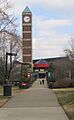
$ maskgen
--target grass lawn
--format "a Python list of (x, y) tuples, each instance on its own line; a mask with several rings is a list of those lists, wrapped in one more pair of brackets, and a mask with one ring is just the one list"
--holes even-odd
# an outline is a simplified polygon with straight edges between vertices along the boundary
[(1, 107), (12, 97), (8, 97), (0, 95), (0, 107)]
[(3, 90), (1, 89), (3, 88), (0, 84), (0, 95), (1, 95)]
[(14, 95), (22, 91), (23, 90), (18, 88), (20, 87), (12, 87), (12, 95)]
[[(13, 96), (3, 96), (3, 86), (0, 86), (0, 107), (1, 107)], [(22, 90), (17, 87), (12, 87), (12, 95), (14, 95), (20, 92)]]
[(53, 90), (56, 94), (58, 98), (58, 100), (61, 105), (64, 109), (66, 113), (69, 118), (69, 120), (74, 120), (74, 88), (65, 88), (63, 89), (53, 89)]

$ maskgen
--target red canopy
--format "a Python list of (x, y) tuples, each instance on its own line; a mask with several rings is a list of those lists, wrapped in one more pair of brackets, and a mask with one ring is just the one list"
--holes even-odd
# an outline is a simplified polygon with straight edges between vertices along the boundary
[(49, 64), (47, 63), (48, 62), (43, 59), (42, 59), (38, 61), (34, 64), (34, 67), (41, 68), (48, 68), (49, 66)]

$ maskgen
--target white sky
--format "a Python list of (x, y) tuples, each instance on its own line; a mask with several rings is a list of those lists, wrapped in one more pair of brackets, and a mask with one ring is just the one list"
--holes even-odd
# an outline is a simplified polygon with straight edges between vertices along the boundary
[(64, 56), (64, 49), (67, 48), (68, 42), (70, 39), (70, 38), (74, 36), (74, 0), (11, 0), (9, 1), (13, 2), (14, 6), (15, 7), (14, 12), (18, 19), (20, 32), (21, 34), (22, 29), (21, 20), (22, 12), (25, 8), (27, 6), (29, 7), (32, 13), (33, 17), (33, 36), (32, 34), (33, 40), (33, 59), (40, 58), (46, 58), (55, 57)]

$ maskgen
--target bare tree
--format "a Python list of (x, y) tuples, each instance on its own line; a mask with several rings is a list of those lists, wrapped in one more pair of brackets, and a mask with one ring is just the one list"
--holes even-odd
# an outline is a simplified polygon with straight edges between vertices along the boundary
[[(20, 51), (22, 46), (21, 43), (21, 38), (17, 31), (16, 19), (13, 15), (9, 13), (9, 9), (11, 8), (11, 4), (12, 3), (8, 2), (8, 0), (0, 0), (0, 57), (2, 57), (5, 61), (6, 57), (5, 59), (6, 55), (6, 51), (7, 52), (13, 53), (11, 52), (17, 53), (18, 56), (19, 51)], [(10, 61), (11, 65), (10, 63), (9, 75), (11, 70), (12, 69), (12, 65), (11, 61), (13, 60), (12, 56), (10, 56)]]
[(71, 38), (70, 42), (69, 43), (69, 48), (68, 48), (64, 50), (66, 54), (67, 58), (68, 56), (70, 60), (74, 59), (74, 38)]
[(19, 46), (21, 49), (21, 39), (20, 35), (16, 34), (18, 33), (17, 30), (17, 26), (15, 22), (16, 18), (8, 13), (8, 11), (11, 7), (11, 4), (6, 0), (0, 0), (0, 48), (1, 56), (5, 56), (4, 55), (6, 51), (14, 52), (18, 52), (19, 50)]
[(69, 48), (68, 48), (64, 50), (66, 54), (67, 58), (68, 56), (69, 68), (71, 72), (71, 79), (74, 78), (74, 38), (71, 38), (70, 42), (69, 43)]

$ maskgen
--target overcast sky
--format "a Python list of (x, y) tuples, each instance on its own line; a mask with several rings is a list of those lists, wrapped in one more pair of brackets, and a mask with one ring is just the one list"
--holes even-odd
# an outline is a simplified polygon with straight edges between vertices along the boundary
[(70, 38), (74, 36), (74, 4), (74, 0), (11, 0), (9, 1), (13, 2), (14, 6), (15, 7), (14, 12), (18, 19), (20, 32), (21, 35), (22, 27), (21, 21), (22, 13), (22, 12), (25, 8), (27, 6), (29, 7), (32, 13), (33, 17), (33, 27), (32, 31), (33, 35), (32, 34), (33, 42), (33, 59), (40, 58), (46, 58), (55, 57), (64, 56), (64, 52), (63, 50), (68, 47), (68, 42), (70, 39)]

